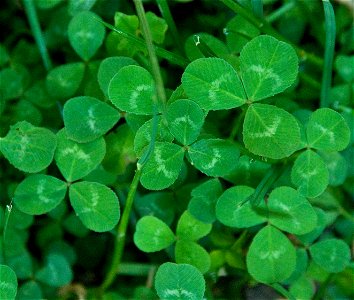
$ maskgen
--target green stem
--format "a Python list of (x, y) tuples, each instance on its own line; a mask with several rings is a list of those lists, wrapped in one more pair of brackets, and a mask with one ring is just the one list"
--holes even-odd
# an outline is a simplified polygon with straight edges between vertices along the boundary
[(354, 222), (354, 217), (346, 210), (341, 206), (340, 206), (338, 210), (341, 215), (345, 218), (351, 221), (352, 222)]
[(284, 15), (289, 11), (295, 7), (295, 1), (290, 1), (292, 2), (288, 2), (283, 5), (278, 9), (273, 12), (266, 17), (266, 19), (268, 23), (272, 23), (274, 22)]
[(252, 6), (252, 8), (254, 15), (258, 17), (259, 18), (263, 18), (263, 5), (262, 0), (251, 0)]
[(243, 109), (241, 113), (239, 114), (234, 123), (231, 133), (230, 132), (229, 140), (234, 140), (236, 136), (239, 131), (240, 127), (242, 126), (247, 109)]
[(3, 231), (3, 239), (5, 243), (6, 240), (6, 236), (8, 223), (9, 219), (12, 209), (12, 202), (8, 205), (6, 205), (5, 219)]
[[(156, 55), (168, 61), (173, 64), (180, 66), (184, 68), (189, 62), (188, 60), (181, 56), (157, 46), (153, 46), (156, 52)], [(105, 26), (121, 36), (125, 38), (135, 45), (134, 46), (142, 50), (146, 50), (147, 46), (144, 40), (135, 36), (131, 34), (120, 30), (112, 25), (97, 18), (96, 19), (97, 21), (101, 23)]]
[(292, 300), (296, 300), (296, 298), (287, 290), (281, 285), (278, 283), (274, 283), (270, 285), (272, 287), (278, 292), (282, 295), (286, 297), (287, 299)]
[(313, 298), (313, 300), (317, 300), (324, 299), (324, 296), (327, 288), (329, 284), (333, 279), (335, 274), (334, 273), (330, 273), (332, 274), (329, 274), (325, 281), (321, 284), (319, 288)]
[(163, 110), (166, 103), (166, 97), (163, 80), (161, 74), (158, 61), (152, 39), (150, 28), (146, 18), (145, 11), (141, 0), (134, 0), (135, 7), (139, 18), (147, 48), (152, 70), (152, 74), (155, 81), (157, 99), (155, 99), (155, 104), (159, 103), (163, 106)]
[(322, 0), (324, 9), (325, 17), (325, 25), (326, 39), (325, 44), (324, 65), (323, 70), (321, 91), (320, 104), (321, 107), (329, 107), (329, 93), (331, 86), (333, 61), (335, 45), (336, 30), (335, 17), (333, 8), (329, 0)]
[(130, 215), (132, 208), (136, 192), (139, 182), (142, 170), (138, 168), (136, 171), (127, 196), (126, 202), (120, 222), (117, 228), (117, 231), (114, 248), (112, 261), (110, 267), (102, 284), (100, 287), (102, 294), (112, 283), (119, 270), (120, 265), (124, 250), (126, 234), (127, 229)]
[(299, 57), (304, 61), (308, 61), (317, 66), (322, 68), (323, 64), (323, 60), (315, 55), (307, 52), (303, 49), (292, 43), (275, 30), (266, 20), (260, 20), (251, 12), (238, 3), (233, 0), (219, 0), (223, 3), (237, 14), (238, 14), (244, 18), (256, 27), (263, 33), (270, 35), (280, 40), (288, 43), (292, 45), (296, 51)]
[(183, 46), (181, 42), (180, 36), (178, 32), (177, 28), (170, 11), (168, 3), (166, 0), (156, 0), (157, 3), (160, 11), (163, 17), (166, 22), (174, 40), (178, 47), (180, 54), (183, 54), (184, 52)]
[(40, 26), (33, 0), (23, 0), (24, 7), (30, 26), (35, 40), (41, 56), (45, 67), (48, 72), (52, 67), (52, 64), (48, 53), (43, 35)]
[(132, 263), (121, 263), (119, 268), (119, 272), (117, 273), (127, 276), (148, 276), (152, 269), (155, 269), (159, 266), (157, 265), (152, 264)]

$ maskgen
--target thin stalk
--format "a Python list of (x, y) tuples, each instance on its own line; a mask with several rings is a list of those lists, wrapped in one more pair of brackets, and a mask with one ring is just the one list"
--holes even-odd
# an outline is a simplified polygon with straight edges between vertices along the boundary
[(178, 31), (175, 23), (170, 11), (168, 3), (166, 0), (156, 0), (157, 4), (162, 15), (167, 24), (170, 31), (174, 40), (177, 44), (180, 54), (184, 54), (184, 51)]
[(329, 0), (323, 0), (323, 5), (325, 16), (325, 28), (326, 36), (325, 45), (324, 64), (322, 77), (322, 81), (320, 103), (320, 107), (329, 107), (329, 93), (331, 85), (332, 77), (333, 59), (334, 55), (335, 43), (336, 31), (335, 16), (333, 8)]
[(5, 243), (6, 240), (6, 236), (8, 223), (9, 219), (12, 209), (12, 202), (8, 205), (6, 205), (5, 219), (3, 231), (3, 239)]
[(317, 300), (324, 299), (324, 297), (326, 290), (327, 289), (329, 284), (333, 279), (335, 275), (336, 274), (333, 273), (329, 274), (325, 281), (321, 284), (319, 288), (313, 298), (313, 300)]
[(130, 215), (132, 208), (136, 192), (139, 182), (141, 175), (142, 170), (138, 168), (136, 171), (127, 196), (126, 202), (120, 222), (117, 228), (117, 232), (115, 242), (112, 260), (109, 271), (108, 271), (104, 280), (100, 287), (102, 293), (111, 285), (115, 278), (115, 277), (119, 271), (120, 265), (124, 250), (126, 234), (127, 229)]
[(163, 111), (166, 103), (166, 95), (163, 81), (160, 70), (159, 64), (156, 53), (155, 48), (153, 44), (151, 32), (146, 17), (144, 8), (141, 0), (134, 0), (135, 7), (139, 18), (147, 48), (152, 70), (152, 74), (155, 81), (157, 99), (154, 99), (155, 105), (158, 103), (162, 104)]
[(127, 276), (148, 276), (152, 269), (154, 270), (155, 269), (159, 266), (157, 265), (152, 264), (132, 263), (121, 263), (120, 265), (118, 274), (121, 274)]
[(243, 109), (241, 113), (239, 114), (234, 123), (231, 133), (230, 132), (229, 140), (234, 140), (236, 136), (239, 131), (240, 127), (242, 126), (247, 109)]
[(268, 23), (273, 23), (288, 12), (295, 7), (295, 1), (291, 1), (291, 2), (284, 3), (282, 6), (267, 16), (266, 19)]
[[(184, 68), (189, 62), (188, 60), (181, 56), (157, 46), (153, 46), (156, 52), (156, 55), (168, 61), (173, 64), (180, 66)], [(144, 40), (133, 35), (129, 33), (123, 31), (117, 28), (112, 25), (97, 18), (96, 19), (97, 21), (101, 23), (105, 26), (128, 40), (141, 50), (146, 50), (147, 46)]]
[(251, 0), (252, 8), (254, 15), (258, 17), (259, 18), (263, 18), (263, 4), (262, 0)]
[(286, 297), (287, 299), (292, 300), (296, 300), (296, 298), (287, 290), (281, 285), (279, 283), (275, 283), (270, 285), (272, 287), (278, 292), (282, 295)]
[(241, 15), (244, 18), (256, 27), (263, 33), (270, 35), (280, 40), (288, 43), (292, 45), (296, 51), (299, 57), (304, 61), (308, 61), (317, 66), (322, 68), (323, 64), (323, 60), (317, 56), (311, 53), (306, 52), (305, 50), (292, 43), (275, 30), (267, 21), (263, 19), (261, 20), (256, 17), (252, 12), (245, 8), (241, 5), (233, 0), (219, 0), (237, 14)]
[(35, 7), (33, 0), (23, 0), (24, 7), (30, 26), (35, 40), (41, 56), (43, 61), (43, 63), (47, 71), (48, 71), (52, 68), (52, 64), (49, 56), (45, 42), (39, 22)]

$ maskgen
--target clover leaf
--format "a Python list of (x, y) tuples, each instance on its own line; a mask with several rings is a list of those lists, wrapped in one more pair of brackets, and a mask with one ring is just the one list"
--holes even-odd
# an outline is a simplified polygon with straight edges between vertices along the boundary
[(262, 156), (275, 159), (280, 159), (289, 156), (297, 150), (301, 140), (300, 137), (300, 129), (297, 121), (291, 114), (280, 108), (266, 104), (253, 104), (248, 109), (244, 120), (243, 131), (243, 140), (247, 149), (253, 153)]
[(0, 294), (0, 299), (8, 299), (12, 300), (16, 298), (18, 284), (15, 272), (9, 267), (6, 265), (0, 265), (0, 287), (1, 285)]
[(180, 240), (181, 239), (191, 241), (195, 241), (207, 235), (210, 231), (212, 227), (212, 225), (200, 221), (194, 217), (187, 211), (185, 211), (181, 216), (179, 220), (177, 225), (176, 234)]

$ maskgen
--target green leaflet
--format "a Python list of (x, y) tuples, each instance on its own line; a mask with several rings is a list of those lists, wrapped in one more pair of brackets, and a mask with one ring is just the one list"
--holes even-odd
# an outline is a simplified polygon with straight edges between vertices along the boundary
[[(150, 144), (151, 140), (151, 136), (153, 123), (153, 119), (150, 119), (150, 120), (144, 123), (137, 131), (134, 140), (134, 150), (136, 154), (139, 158), (143, 155), (145, 148), (146, 147)], [(163, 121), (161, 117), (162, 116), (157, 116), (158, 120), (157, 123), (158, 121), (157, 131), (155, 141), (166, 142), (172, 142), (174, 138)]]
[(313, 281), (304, 276), (303, 276), (294, 282), (293, 282), (289, 289), (290, 293), (297, 299), (312, 299), (313, 296), (315, 292), (315, 285)]
[(295, 269), (296, 259), (296, 252), (294, 247), (285, 235), (271, 225), (267, 225), (256, 234), (250, 246), (246, 259), (248, 272), (258, 281), (264, 283), (271, 283), (280, 282), (288, 278)]
[(1, 98), (5, 100), (8, 100), (13, 99), (18, 97), (22, 95), (23, 89), (23, 84), (21, 75), (15, 70), (11, 68), (5, 68), (0, 71), (0, 90), (2, 91)]
[(275, 159), (280, 159), (289, 156), (297, 150), (301, 141), (300, 136), (300, 129), (297, 121), (291, 114), (280, 108), (266, 104), (253, 104), (247, 110), (243, 126), (243, 140), (247, 149), (253, 153), (262, 156)]
[(169, 105), (166, 113), (166, 119), (168, 123), (168, 127), (170, 131), (177, 140), (184, 145), (188, 145), (192, 143), (196, 140), (199, 135), (204, 122), (204, 113), (200, 107), (194, 101), (180, 99), (176, 101)]
[(217, 110), (234, 108), (240, 106), (246, 102), (246, 96), (241, 81), (232, 66), (222, 59), (218, 58), (200, 58), (190, 63), (185, 70), (182, 76), (182, 84), (185, 91), (189, 98), (197, 103), (202, 108), (206, 110)]
[(68, 3), (68, 10), (69, 14), (73, 16), (82, 11), (87, 11), (91, 9), (93, 7), (97, 0), (89, 0), (81, 1), (73, 0), (69, 0)]
[(203, 247), (192, 241), (180, 240), (176, 241), (175, 253), (175, 257), (176, 263), (181, 264), (189, 264), (197, 268), (203, 274), (207, 272), (210, 268), (211, 262), (209, 254)]
[(95, 98), (86, 96), (79, 97), (76, 97), (69, 100), (64, 104), (63, 115), (67, 136), (74, 141), (81, 143), (85, 143), (93, 141), (103, 135), (109, 130), (118, 122), (120, 115), (118, 111), (107, 104)]
[(47, 167), (52, 162), (57, 143), (56, 137), (49, 129), (34, 126), (26, 121), (21, 121), (10, 127), (10, 130), (4, 138), (0, 138), (0, 150), (10, 163), (20, 170), (25, 172), (34, 173), (41, 171)]
[(95, 54), (100, 46), (102, 45), (105, 34), (105, 29), (104, 25), (99, 22), (100, 17), (94, 13), (89, 11), (84, 11), (75, 15), (70, 22), (68, 28), (68, 34), (69, 42), (76, 52), (83, 60), (87, 61), (91, 59)]
[(273, 37), (265, 35), (257, 36), (244, 46), (240, 54), (240, 59), (241, 77), (248, 99), (252, 101), (258, 101), (271, 96), (280, 93), (293, 84), (298, 74), (298, 58), (294, 49), (288, 44), (278, 40)]
[(267, 221), (267, 211), (265, 207), (253, 207), (249, 201), (246, 202), (247, 198), (248, 198), (254, 193), (255, 189), (247, 186), (235, 186), (228, 189), (218, 198), (216, 206), (216, 216), (218, 220), (222, 223), (227, 226), (239, 228), (246, 228), (261, 224)]
[(117, 225), (120, 217), (120, 207), (118, 198), (112, 190), (106, 186), (99, 183), (82, 181), (82, 182), (75, 183), (70, 186), (69, 191), (70, 202), (74, 209), (76, 214), (85, 226), (91, 230), (98, 232), (103, 232), (111, 230)]
[(298, 235), (297, 238), (305, 245), (309, 245), (315, 241), (323, 232), (327, 225), (327, 217), (325, 212), (321, 209), (317, 207), (314, 208), (317, 216), (317, 223), (315, 228), (310, 232), (302, 235)]
[(185, 211), (181, 216), (178, 222), (176, 232), (177, 237), (182, 240), (195, 241), (196, 241), (205, 236), (211, 231), (212, 226), (213, 225), (202, 222), (195, 218), (187, 211)]
[(68, 284), (72, 281), (73, 277), (73, 273), (69, 264), (63, 255), (55, 254), (50, 254), (46, 259), (46, 263), (43, 268), (40, 269), (36, 272), (35, 277), (37, 280), (48, 285), (52, 287), (59, 287)]
[(109, 98), (116, 107), (124, 111), (140, 115), (153, 115), (153, 97), (155, 97), (155, 88), (154, 81), (150, 73), (145, 69), (139, 66), (130, 65), (121, 68), (112, 79), (109, 84), (108, 91)]
[(166, 188), (170, 186), (174, 183), (178, 176), (180, 172), (182, 165), (184, 154), (184, 149), (177, 145), (171, 143), (163, 142), (156, 142), (153, 153), (152, 153), (150, 158), (145, 165), (142, 171), (142, 175), (140, 180), (142, 185), (146, 188), (152, 190), (160, 190)]
[(16, 275), (14, 271), (9, 267), (5, 265), (0, 265), (0, 287), (1, 285), (0, 294), (0, 299), (5, 299), (14, 300), (16, 296), (17, 292), (17, 287), (18, 285)]
[(215, 177), (228, 175), (235, 167), (237, 163), (239, 156), (240, 152), (235, 144), (227, 140), (217, 139), (203, 139), (196, 142), (189, 147), (188, 152), (189, 157), (193, 165), (199, 170), (206, 175)]
[(147, 12), (146, 13), (146, 18), (151, 32), (152, 38), (153, 41), (158, 44), (162, 44), (164, 41), (166, 32), (168, 28), (168, 27), (165, 20), (164, 19), (159, 17), (154, 13), (150, 11), (149, 11)]
[(125, 57), (121, 56), (123, 57), (110, 57), (103, 59), (101, 63), (100, 64), (97, 76), (99, 85), (102, 91), (107, 98), (108, 96), (108, 90), (109, 84), (111, 80), (114, 76), (122, 67), (130, 65), (137, 65), (136, 61), (129, 57)]
[(141, 250), (145, 252), (154, 252), (159, 251), (168, 247), (175, 241), (175, 237), (172, 231), (164, 222), (157, 218), (152, 216), (145, 216), (137, 222), (136, 229), (134, 235), (134, 242), (137, 247)]
[(332, 239), (323, 240), (314, 244), (310, 248), (310, 253), (315, 263), (322, 267), (322, 268), (328, 272), (334, 273), (338, 273), (342, 271), (346, 268), (350, 261), (350, 249), (348, 245), (342, 240), (331, 238)]
[(47, 90), (51, 97), (58, 99), (63, 99), (71, 97), (75, 94), (79, 87), (83, 79), (85, 69), (85, 65), (82, 63), (70, 63), (68, 64), (64, 64), (52, 69), (48, 74), (46, 78), (46, 84)]
[(22, 284), (18, 291), (16, 300), (17, 299), (19, 300), (36, 299), (42, 299), (43, 297), (43, 295), (40, 286), (37, 282), (30, 280), (32, 281), (28, 281)]
[(339, 186), (344, 183), (347, 177), (348, 169), (348, 163), (347, 161), (340, 153), (336, 152), (328, 152), (320, 151), (319, 154), (325, 163), (327, 167), (329, 174), (329, 185), (334, 186)]
[(188, 211), (197, 219), (205, 223), (211, 223), (216, 220), (215, 211), (216, 202), (218, 198), (222, 192), (222, 187), (220, 181), (217, 179), (210, 179), (192, 190), (191, 195), (192, 197), (189, 203), (188, 207)]
[(271, 192), (267, 201), (269, 212), (269, 222), (273, 225), (284, 231), (295, 234), (303, 234), (308, 233), (316, 227), (317, 223), (317, 216), (315, 211), (305, 197), (301, 196), (298, 191), (286, 186), (282, 186), (275, 189)]
[(319, 196), (326, 188), (328, 184), (329, 180), (329, 175), (328, 170), (324, 162), (320, 156), (311, 150), (306, 150), (297, 157), (291, 171), (291, 179), (293, 183), (298, 189), (299, 193), (304, 196), (313, 198)]
[(311, 114), (306, 130), (307, 139), (309, 147), (321, 150), (328, 151), (339, 151), (344, 150), (347, 146), (350, 140), (350, 130), (344, 118), (337, 112), (331, 109), (327, 108), (320, 108)]
[(342, 78), (344, 81), (349, 83), (354, 81), (354, 73), (353, 69), (354, 61), (354, 55), (349, 56), (343, 55), (338, 55), (335, 62), (335, 67), (339, 74)]
[(205, 281), (200, 271), (196, 268), (188, 264), (176, 264), (167, 262), (160, 266), (156, 273), (155, 280), (155, 286), (158, 296), (162, 299), (176, 300), (185, 299), (202, 300), (205, 290)]
[(14, 194), (14, 202), (20, 211), (32, 215), (38, 215), (46, 213), (53, 209), (64, 199), (66, 192), (67, 187), (66, 183), (54, 177), (46, 175), (40, 174), (35, 174), (37, 175), (32, 175), (24, 179), (17, 187)]
[(106, 147), (104, 139), (102, 137), (91, 142), (80, 144), (69, 139), (64, 128), (57, 133), (58, 145), (55, 155), (55, 160), (59, 169), (67, 181), (70, 182), (80, 179), (87, 175), (92, 171), (100, 164), (104, 157), (106, 152)]

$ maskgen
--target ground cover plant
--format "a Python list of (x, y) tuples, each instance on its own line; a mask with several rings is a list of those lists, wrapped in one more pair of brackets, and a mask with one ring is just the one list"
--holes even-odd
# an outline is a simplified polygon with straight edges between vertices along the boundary
[(353, 268), (352, 255), (353, 243), (354, 155), (353, 112), (354, 76), (354, 45), (353, 6), (350, 1), (242, 0), (174, 0), (129, 1), (117, 0), (6, 0), (0, 14), (2, 25), (0, 51), (0, 299), (353, 299)]

